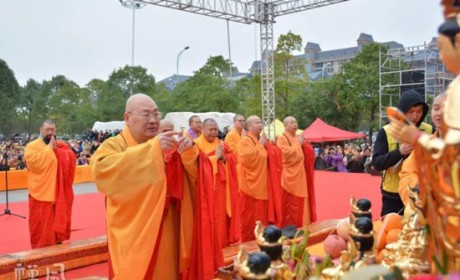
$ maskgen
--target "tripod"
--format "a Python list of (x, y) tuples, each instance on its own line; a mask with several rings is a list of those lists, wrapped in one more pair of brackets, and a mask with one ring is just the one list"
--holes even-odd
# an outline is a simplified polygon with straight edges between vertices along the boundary
[(5, 187), (6, 193), (5, 191), (6, 201), (6, 207), (3, 214), (0, 214), (0, 217), (6, 215), (11, 215), (19, 217), (24, 219), (27, 217), (12, 213), (9, 208), (9, 203), (8, 196), (9, 192), (8, 185), (8, 170), (5, 170)]

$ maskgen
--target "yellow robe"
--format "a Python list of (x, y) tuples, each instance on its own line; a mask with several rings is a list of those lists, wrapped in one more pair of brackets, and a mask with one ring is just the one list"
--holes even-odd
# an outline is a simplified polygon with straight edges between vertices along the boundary
[[(281, 181), (281, 186), (289, 195), (282, 194), (283, 225), (294, 224), (298, 226), (305, 226), (310, 223), (310, 219), (308, 203), (308, 196), (307, 181), (304, 160), (304, 155), (302, 147), (296, 138), (287, 133), (283, 133), (277, 140), (276, 145), (281, 149), (283, 158), (283, 169)], [(301, 202), (303, 200), (302, 207), (296, 204)]]
[(264, 146), (259, 141), (256, 135), (249, 131), (247, 137), (243, 137), (239, 143), (237, 148), (238, 154), (238, 162), (240, 163), (238, 173), (240, 191), (253, 198), (260, 200), (268, 200), (267, 179), (267, 152)]
[[(145, 143), (137, 144), (126, 125), (123, 132), (117, 136), (107, 139), (98, 149), (92, 158), (92, 169), (98, 190), (106, 195), (107, 217), (107, 234), (111, 259), (114, 273), (114, 279), (143, 279), (149, 266), (155, 246), (163, 217), (166, 193), (166, 178), (162, 152), (157, 138), (151, 139)], [(194, 148), (183, 153), (181, 157), (187, 174), (184, 181), (184, 198), (181, 204), (181, 218), (179, 222), (176, 209), (170, 208), (163, 225), (163, 230), (153, 279), (177, 279), (179, 273), (184, 271), (187, 267), (191, 251), (191, 243), (193, 228), (193, 207), (191, 197), (196, 180), (197, 170), (196, 159), (199, 152)]]
[(36, 200), (47, 202), (55, 202), (57, 172), (58, 164), (56, 156), (52, 148), (48, 145), (40, 138), (39, 138), (26, 145), (25, 149), (25, 160), (28, 170), (28, 184), (29, 194)]
[(241, 134), (237, 132), (235, 128), (234, 128), (226, 135), (225, 140), (225, 141), (229, 146), (233, 153), (237, 154), (237, 149), (239, 141), (240, 143), (241, 138)]
[(308, 197), (308, 193), (306, 177), (304, 163), (304, 156), (302, 148), (298, 141), (296, 137), (292, 137), (291, 135), (285, 133), (279, 137), (276, 143), (277, 146), (281, 149), (283, 157), (283, 168), (281, 184), (284, 189), (291, 194), (295, 196), (304, 198)]

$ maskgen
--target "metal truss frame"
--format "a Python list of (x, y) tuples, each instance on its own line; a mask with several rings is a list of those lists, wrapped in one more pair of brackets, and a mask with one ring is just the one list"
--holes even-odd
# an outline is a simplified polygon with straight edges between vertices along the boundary
[[(260, 23), (261, 68), (261, 78), (262, 120), (266, 126), (272, 123), (275, 119), (275, 85), (274, 62), (274, 36), (273, 27), (276, 17), (289, 14), (340, 3), (350, 0), (129, 0), (137, 3), (150, 4), (179, 10), (245, 24)], [(275, 132), (274, 124), (273, 127), (268, 126), (268, 135), (271, 135), (271, 129)]]
[[(402, 86), (423, 86), (424, 90), (424, 97), (426, 102), (430, 102), (437, 94), (444, 92), (447, 86), (453, 79), (454, 75), (448, 72), (439, 57), (439, 51), (436, 44), (424, 44), (424, 45), (394, 49), (390, 49), (385, 53), (379, 52), (379, 128), (387, 121), (386, 107), (391, 106), (396, 106), (400, 96)], [(418, 71), (423, 73), (423, 80), (417, 82), (407, 83), (403, 83), (403, 74), (409, 72), (413, 72)], [(423, 54), (423, 60), (413, 61), (414, 56)], [(404, 66), (409, 62), (409, 67)]]

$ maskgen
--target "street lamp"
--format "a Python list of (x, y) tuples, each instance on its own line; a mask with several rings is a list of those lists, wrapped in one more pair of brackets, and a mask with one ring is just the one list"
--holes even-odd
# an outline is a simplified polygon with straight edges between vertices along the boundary
[(133, 13), (132, 20), (132, 49), (131, 66), (134, 66), (134, 62), (135, 44), (135, 10), (143, 8), (146, 4), (136, 2), (133, 0), (119, 0), (122, 5), (123, 6), (127, 8), (132, 9)]
[(326, 62), (328, 63), (323, 64), (322, 71), (322, 79), (324, 79), (324, 75), (325, 69), (326, 67), (330, 67), (331, 66), (331, 62)]
[(191, 47), (187, 46), (185, 48), (178, 53), (176, 61), (176, 86), (177, 84), (179, 72), (179, 61), (180, 57), (184, 51), (188, 50)]

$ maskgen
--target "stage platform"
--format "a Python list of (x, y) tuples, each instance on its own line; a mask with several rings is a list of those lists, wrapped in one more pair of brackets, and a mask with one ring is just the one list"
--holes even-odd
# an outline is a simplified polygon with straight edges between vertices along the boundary
[[(70, 242), (45, 249), (56, 257), (68, 256), (72, 270), (66, 272), (66, 279), (100, 279), (84, 277), (107, 277), (107, 273), (105, 233), (105, 215), (104, 196), (96, 191), (94, 183), (82, 185), (75, 185), (74, 190), (77, 194), (74, 201), (72, 220), (72, 236)], [(349, 214), (349, 199), (352, 195), (358, 198), (366, 197), (372, 201), (373, 207), (374, 219), (378, 219), (381, 206), (380, 189), (379, 191), (380, 177), (366, 174), (340, 173), (321, 171), (315, 171), (315, 187), (318, 218), (319, 222), (327, 223), (326, 221), (344, 218)], [(36, 250), (29, 251), (30, 247), (27, 216), (25, 220), (13, 216), (5, 215), (0, 218), (0, 270), (0, 279), (15, 279), (2, 277), (13, 271), (19, 260), (25, 260), (30, 256), (43, 253)], [(10, 203), (10, 208), (13, 213), (28, 216), (27, 192), (19, 189), (16, 194), (15, 202)], [(322, 248), (316, 245), (313, 249), (320, 253)], [(79, 195), (79, 187), (84, 188), (85, 192)], [(43, 266), (46, 272), (46, 266), (55, 264), (48, 261), (47, 265)], [(226, 248), (227, 251), (232, 251), (231, 255), (236, 249)], [(0, 209), (4, 209), (5, 205), (0, 203)], [(50, 256), (43, 259), (54, 260)], [(6, 266), (10, 267), (5, 271)], [(326, 230), (327, 234), (331, 232)]]

